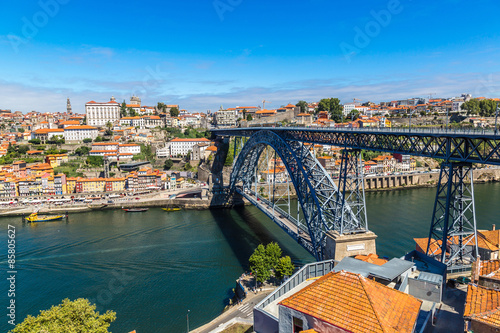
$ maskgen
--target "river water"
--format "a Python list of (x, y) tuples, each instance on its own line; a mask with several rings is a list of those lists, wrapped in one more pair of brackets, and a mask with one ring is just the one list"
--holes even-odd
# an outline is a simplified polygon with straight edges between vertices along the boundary
[[(158, 208), (142, 213), (126, 213), (120, 210), (74, 214), (66, 221), (32, 225), (23, 223), (20, 218), (1, 218), (0, 223), (4, 235), (0, 239), (0, 264), (4, 273), (7, 269), (7, 224), (15, 225), (17, 250), (16, 308), (17, 322), (21, 321), (29, 314), (36, 315), (41, 310), (60, 303), (64, 298), (87, 298), (96, 303), (100, 311), (111, 309), (117, 312), (117, 319), (109, 329), (113, 332), (128, 332), (136, 328), (138, 333), (186, 332), (186, 312), (190, 310), (189, 322), (191, 329), (202, 325), (221, 313), (236, 279), (247, 267), (248, 258), (258, 244), (276, 241), (298, 266), (315, 259), (256, 208), (250, 206), (227, 210), (185, 211), (167, 213)], [(367, 193), (368, 227), (378, 235), (377, 243), (378, 253), (389, 257), (400, 256), (414, 248), (413, 237), (427, 237), (436, 188)], [(489, 228), (496, 221), (500, 196), (500, 184), (478, 184), (475, 189), (478, 228)], [(8, 307), (6, 273), (0, 282), (2, 306)], [(5, 332), (12, 328), (7, 322), (7, 317), (2, 315), (0, 331)]]

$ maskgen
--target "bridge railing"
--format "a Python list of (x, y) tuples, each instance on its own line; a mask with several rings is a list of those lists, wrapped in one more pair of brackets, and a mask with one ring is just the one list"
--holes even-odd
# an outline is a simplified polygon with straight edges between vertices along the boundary
[[(271, 202), (252, 191), (251, 193), (244, 192), (241, 188), (237, 187), (236, 191), (258, 208), (271, 219), (294, 239), (302, 246), (312, 254), (314, 255), (314, 249), (311, 243), (303, 237), (298, 234), (292, 230), (285, 224), (280, 221), (281, 220), (275, 218), (275, 215), (262, 206), (268, 206), (270, 211), (273, 207)], [(296, 224), (297, 220), (284, 211), (276, 205), (274, 207), (274, 213), (278, 212), (281, 215), (285, 217), (290, 217), (290, 220)], [(307, 235), (309, 231), (299, 224), (298, 228)]]
[(325, 260), (327, 261), (316, 262), (308, 264), (302, 267), (285, 282), (282, 284), (273, 292), (254, 307), (254, 318), (256, 310), (262, 315), (269, 316), (271, 319), (278, 320), (275, 316), (265, 310), (265, 307), (283, 296), (291, 290), (310, 278), (320, 277), (332, 271), (334, 267), (339, 261), (334, 260)]
[[(402, 133), (406, 134), (410, 133), (419, 134), (433, 134), (431, 135), (441, 134), (445, 135), (455, 134), (495, 136), (499, 134), (498, 130), (481, 128), (453, 128), (455, 127), (447, 128), (425, 127), (373, 127), (359, 128), (337, 127), (325, 127), (303, 126), (294, 126), (289, 125), (285, 126), (273, 126), (272, 129), (296, 129), (316, 131), (326, 131), (326, 132), (334, 130), (338, 131), (365, 132), (381, 132)], [(238, 128), (220, 129), (223, 130), (255, 130), (270, 129), (270, 126), (256, 126), (254, 127)]]

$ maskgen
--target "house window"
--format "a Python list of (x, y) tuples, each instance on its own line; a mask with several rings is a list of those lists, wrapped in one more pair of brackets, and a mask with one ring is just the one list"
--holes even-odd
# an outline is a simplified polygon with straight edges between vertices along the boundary
[(302, 331), (303, 331), (303, 320), (295, 317), (293, 317), (293, 333), (298, 333)]

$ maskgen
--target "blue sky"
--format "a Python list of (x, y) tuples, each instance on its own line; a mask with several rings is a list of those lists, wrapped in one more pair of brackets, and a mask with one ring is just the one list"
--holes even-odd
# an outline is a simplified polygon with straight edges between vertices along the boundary
[(113, 95), (120, 101), (138, 95), (145, 105), (152, 105), (159, 101), (180, 106), (193, 112), (245, 105), (260, 105), (263, 99), (270, 101), (265, 107), (275, 107), (302, 99), (311, 102), (324, 97), (339, 97), (344, 103), (356, 98), (365, 101), (381, 101), (398, 98), (434, 96), (451, 97), (467, 92), (477, 96), (500, 97), (500, 3), (496, 1), (423, 0), (355, 1), (345, 2), (325, 0), (279, 1), (243, 0), (170, 1), (125, 1), (114, 3), (90, 0), (42, 0), (28, 3), (4, 2), (0, 17), (0, 107), (26, 112), (32, 110), (47, 112), (65, 111), (66, 97), (71, 98), (74, 111), (84, 113), (84, 103), (91, 100), (106, 101)]

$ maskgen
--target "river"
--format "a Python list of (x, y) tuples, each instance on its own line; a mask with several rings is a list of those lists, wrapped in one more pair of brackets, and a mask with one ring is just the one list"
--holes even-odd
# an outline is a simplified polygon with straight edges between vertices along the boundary
[[(186, 332), (186, 312), (190, 309), (190, 329), (198, 327), (220, 314), (237, 277), (247, 269), (248, 258), (257, 244), (277, 241), (285, 252), (298, 265), (312, 261), (313, 257), (255, 207), (248, 206), (227, 210), (183, 211), (167, 213), (158, 208), (142, 213), (126, 213), (120, 210), (84, 213), (71, 215), (68, 221), (33, 224), (22, 223), (20, 218), (1, 218), (0, 222), (4, 235), (0, 240), (1, 255), (0, 260), (4, 272), (7, 271), (7, 225), (15, 225), (17, 250), (16, 308), (17, 322), (21, 321), (29, 314), (36, 315), (42, 310), (59, 303), (65, 298), (87, 298), (96, 303), (100, 311), (111, 309), (117, 312), (117, 319), (109, 328), (113, 333), (128, 332), (136, 329), (138, 333)], [(389, 257), (400, 256), (414, 248), (413, 237), (427, 237), (436, 188), (425, 188), (366, 193), (369, 228), (378, 235), (377, 244), (378, 253)], [(500, 184), (477, 184), (475, 190), (478, 228), (489, 228), (496, 221), (497, 205), (500, 200)], [(7, 284), (4, 273), (0, 286), (3, 306), (7, 307)], [(0, 331), (5, 332), (12, 328), (4, 315), (0, 325)]]

